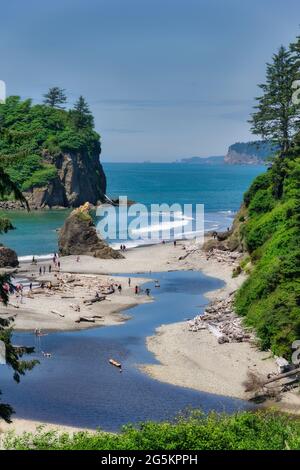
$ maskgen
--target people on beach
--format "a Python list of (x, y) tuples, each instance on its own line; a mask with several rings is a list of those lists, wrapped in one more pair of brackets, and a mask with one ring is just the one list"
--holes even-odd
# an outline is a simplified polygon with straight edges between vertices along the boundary
[(145, 290), (146, 295), (149, 296), (150, 296), (150, 290), (151, 289), (147, 288)]
[(43, 265), (43, 273), (45, 276), (46, 269), (45, 265), (44, 267)]
[(124, 251), (122, 252), (126, 251), (126, 245), (122, 244), (120, 246), (120, 251)]
[(29, 287), (30, 292), (32, 292), (32, 286), (33, 286), (32, 282), (30, 282)]
[(58, 260), (57, 264), (58, 268), (59, 271), (60, 269), (61, 264), (59, 260)]
[(39, 275), (42, 275), (42, 268), (40, 265), (39, 270)]
[(173, 243), (174, 247), (176, 247), (177, 243), (175, 239)]
[(77, 256), (76, 261), (79, 262), (80, 262), (80, 256)]
[(52, 269), (52, 267), (50, 263), (48, 267), (49, 273), (51, 273)]
[(135, 294), (138, 295), (139, 293), (139, 286), (135, 286)]
[(121, 295), (122, 290), (122, 286), (120, 283), (118, 286), (118, 290)]
[(129, 276), (128, 281), (128, 285), (130, 288), (131, 284), (131, 279)]

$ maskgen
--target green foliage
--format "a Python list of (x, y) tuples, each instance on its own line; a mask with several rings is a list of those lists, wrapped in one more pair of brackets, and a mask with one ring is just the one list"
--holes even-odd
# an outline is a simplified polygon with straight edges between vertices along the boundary
[(271, 189), (262, 189), (258, 191), (257, 191), (250, 203), (249, 206), (249, 214), (251, 215), (259, 213), (265, 213), (271, 211), (275, 205), (275, 201), (273, 195), (270, 190)]
[(57, 172), (56, 168), (51, 165), (44, 164), (42, 168), (36, 171), (35, 171), (33, 175), (26, 179), (22, 186), (22, 190), (25, 191), (33, 187), (42, 187), (46, 185), (46, 184), (57, 176)]
[(5, 448), (9, 449), (26, 450), (32, 449), (37, 450), (179, 450), (183, 451), (202, 450), (271, 450), (300, 449), (300, 420), (271, 412), (243, 412), (233, 415), (211, 413), (207, 416), (199, 412), (194, 412), (187, 418), (179, 418), (174, 422), (165, 422), (161, 423), (149, 422), (141, 424), (137, 427), (131, 426), (125, 426), (120, 434), (111, 434), (100, 431), (95, 433), (81, 432), (73, 434), (61, 433), (54, 431), (47, 432), (41, 427), (35, 434), (25, 433), (20, 436), (9, 434), (4, 441)]
[(65, 94), (65, 90), (62, 89), (58, 87), (53, 87), (48, 90), (48, 91), (44, 96), (44, 103), (49, 106), (52, 107), (62, 107), (61, 105), (66, 103), (67, 99)]
[(94, 120), (89, 108), (89, 107), (83, 96), (80, 96), (77, 102), (75, 103), (74, 108), (70, 112), (71, 117), (74, 123), (75, 128), (77, 129), (92, 128), (94, 124)]
[(292, 84), (295, 79), (297, 70), (293, 56), (290, 50), (286, 50), (284, 47), (280, 47), (277, 53), (273, 55), (272, 62), (267, 64), (266, 77), (266, 83), (258, 85), (262, 91), (262, 95), (256, 98), (257, 102), (254, 112), (250, 121), (252, 125), (252, 133), (259, 135), (264, 139), (268, 139), (279, 147), (282, 156), (286, 156), (286, 152), (289, 150), (292, 138), (296, 128), (296, 118), (299, 108), (293, 103), (292, 98), (293, 91)]
[(244, 201), (247, 208), (258, 190), (268, 189), (270, 187), (272, 175), (270, 170), (269, 170), (264, 173), (258, 176), (255, 179), (249, 188), (244, 195)]
[[(4, 342), (6, 350), (6, 364), (13, 369), (13, 377), (16, 382), (20, 382), (20, 377), (28, 370), (30, 370), (39, 362), (35, 360), (31, 361), (26, 361), (19, 359), (22, 357), (22, 353), (13, 346), (11, 341), (12, 329), (10, 328), (12, 321), (14, 321), (13, 317), (8, 317), (4, 319), (0, 317), (0, 341)], [(11, 280), (11, 276), (8, 274), (2, 274), (0, 277), (0, 294), (1, 302), (7, 305), (9, 298), (9, 294), (13, 287)], [(11, 415), (14, 411), (10, 405), (5, 403), (0, 403), (0, 420), (3, 419), (7, 422), (10, 422)]]
[(246, 281), (236, 295), (236, 309), (239, 314), (244, 316), (247, 324), (255, 328), (260, 339), (263, 349), (271, 348), (273, 352), (279, 355), (290, 356), (293, 341), (300, 338), (300, 157), (292, 155), (285, 165), (285, 176), (282, 182), (282, 196), (278, 199), (273, 196), (273, 188), (276, 183), (276, 173), (283, 170), (276, 164), (264, 175), (258, 177), (247, 192), (248, 216), (240, 232), (250, 254), (254, 267)]
[[(32, 105), (31, 100), (21, 101), (19, 97), (12, 96), (7, 99), (5, 104), (0, 104), (0, 152), (2, 160), (5, 164), (6, 171), (12, 180), (21, 190), (25, 191), (33, 186), (43, 186), (56, 176), (55, 163), (57, 157), (63, 152), (75, 153), (84, 150), (87, 158), (94, 153), (100, 151), (99, 135), (93, 130), (93, 119), (85, 101), (78, 110), (67, 111), (50, 104), (46, 105)], [(85, 125), (79, 125), (74, 118), (74, 112), (79, 113)]]

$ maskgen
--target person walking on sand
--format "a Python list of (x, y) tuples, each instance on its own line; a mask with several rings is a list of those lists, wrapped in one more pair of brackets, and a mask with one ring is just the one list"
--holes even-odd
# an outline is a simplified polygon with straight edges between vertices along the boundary
[(60, 271), (60, 262), (59, 259), (57, 265), (58, 263), (58, 268)]
[(30, 282), (29, 289), (31, 293), (32, 291), (32, 282)]
[(52, 269), (51, 265), (50, 263), (48, 267), (49, 273), (51, 273)]
[(40, 265), (39, 270), (39, 275), (42, 275), (42, 269)]
[(122, 289), (122, 287), (120, 283), (118, 286), (118, 290), (121, 295)]
[(43, 273), (45, 276), (46, 269), (45, 265), (44, 267), (43, 265)]
[(128, 281), (128, 285), (130, 288), (131, 284), (131, 279), (129, 276)]
[(135, 286), (135, 294), (138, 295), (139, 293), (139, 287), (137, 286)]

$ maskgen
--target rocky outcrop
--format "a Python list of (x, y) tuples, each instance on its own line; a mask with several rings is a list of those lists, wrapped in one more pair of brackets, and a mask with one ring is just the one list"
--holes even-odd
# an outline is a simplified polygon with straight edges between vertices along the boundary
[(99, 202), (103, 201), (106, 190), (106, 178), (101, 164), (99, 158), (99, 152), (95, 152), (91, 157), (87, 152), (75, 153), (62, 153), (54, 157), (46, 152), (43, 156), (45, 161), (48, 163), (54, 164), (57, 169), (57, 177), (52, 180), (44, 187), (36, 187), (25, 193), (27, 199), (31, 208), (72, 207), (77, 207), (87, 201), (95, 205)]
[(276, 153), (277, 149), (274, 145), (267, 141), (255, 141), (251, 142), (239, 142), (234, 144), (229, 147), (227, 154), (224, 159), (225, 164), (238, 165), (250, 165), (267, 164), (268, 158), (272, 156)]
[(0, 268), (9, 267), (17, 267), (19, 263), (18, 262), (18, 258), (16, 252), (8, 247), (0, 246)]
[(75, 255), (88, 255), (104, 259), (112, 259), (123, 258), (122, 254), (117, 251), (112, 249), (104, 240), (100, 239), (97, 234), (95, 225), (89, 211), (90, 205), (87, 203), (82, 206), (74, 210), (66, 220), (62, 228), (59, 233), (59, 251), (62, 256)]
[[(78, 207), (87, 201), (94, 205), (105, 200), (106, 184), (106, 178), (99, 158), (100, 154), (100, 150), (94, 152), (92, 156), (86, 152), (74, 153), (61, 153), (53, 157), (50, 153), (44, 152), (43, 159), (46, 163), (54, 165), (57, 170), (57, 176), (49, 181), (46, 185), (41, 187), (37, 186), (32, 188), (24, 193), (31, 209), (35, 210), (40, 209), (59, 208)], [(19, 201), (0, 201), (0, 207), (5, 210), (16, 209), (20, 209), (25, 208)]]

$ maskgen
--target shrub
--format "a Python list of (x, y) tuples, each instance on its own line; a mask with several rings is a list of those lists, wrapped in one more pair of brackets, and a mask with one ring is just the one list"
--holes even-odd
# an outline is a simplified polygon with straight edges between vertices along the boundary
[(173, 422), (164, 422), (160, 423), (150, 422), (143, 423), (136, 427), (132, 426), (125, 426), (120, 434), (110, 434), (100, 431), (95, 433), (81, 432), (72, 435), (65, 433), (61, 434), (55, 431), (45, 432), (42, 427), (36, 434), (26, 433), (20, 436), (11, 435), (7, 436), (4, 443), (6, 448), (21, 450), (33, 449), (38, 450), (179, 450), (183, 451), (202, 450), (271, 450), (300, 449), (300, 420), (273, 412), (261, 412), (242, 412), (232, 415), (211, 413), (207, 415), (199, 412), (193, 412), (188, 418), (179, 418)]

